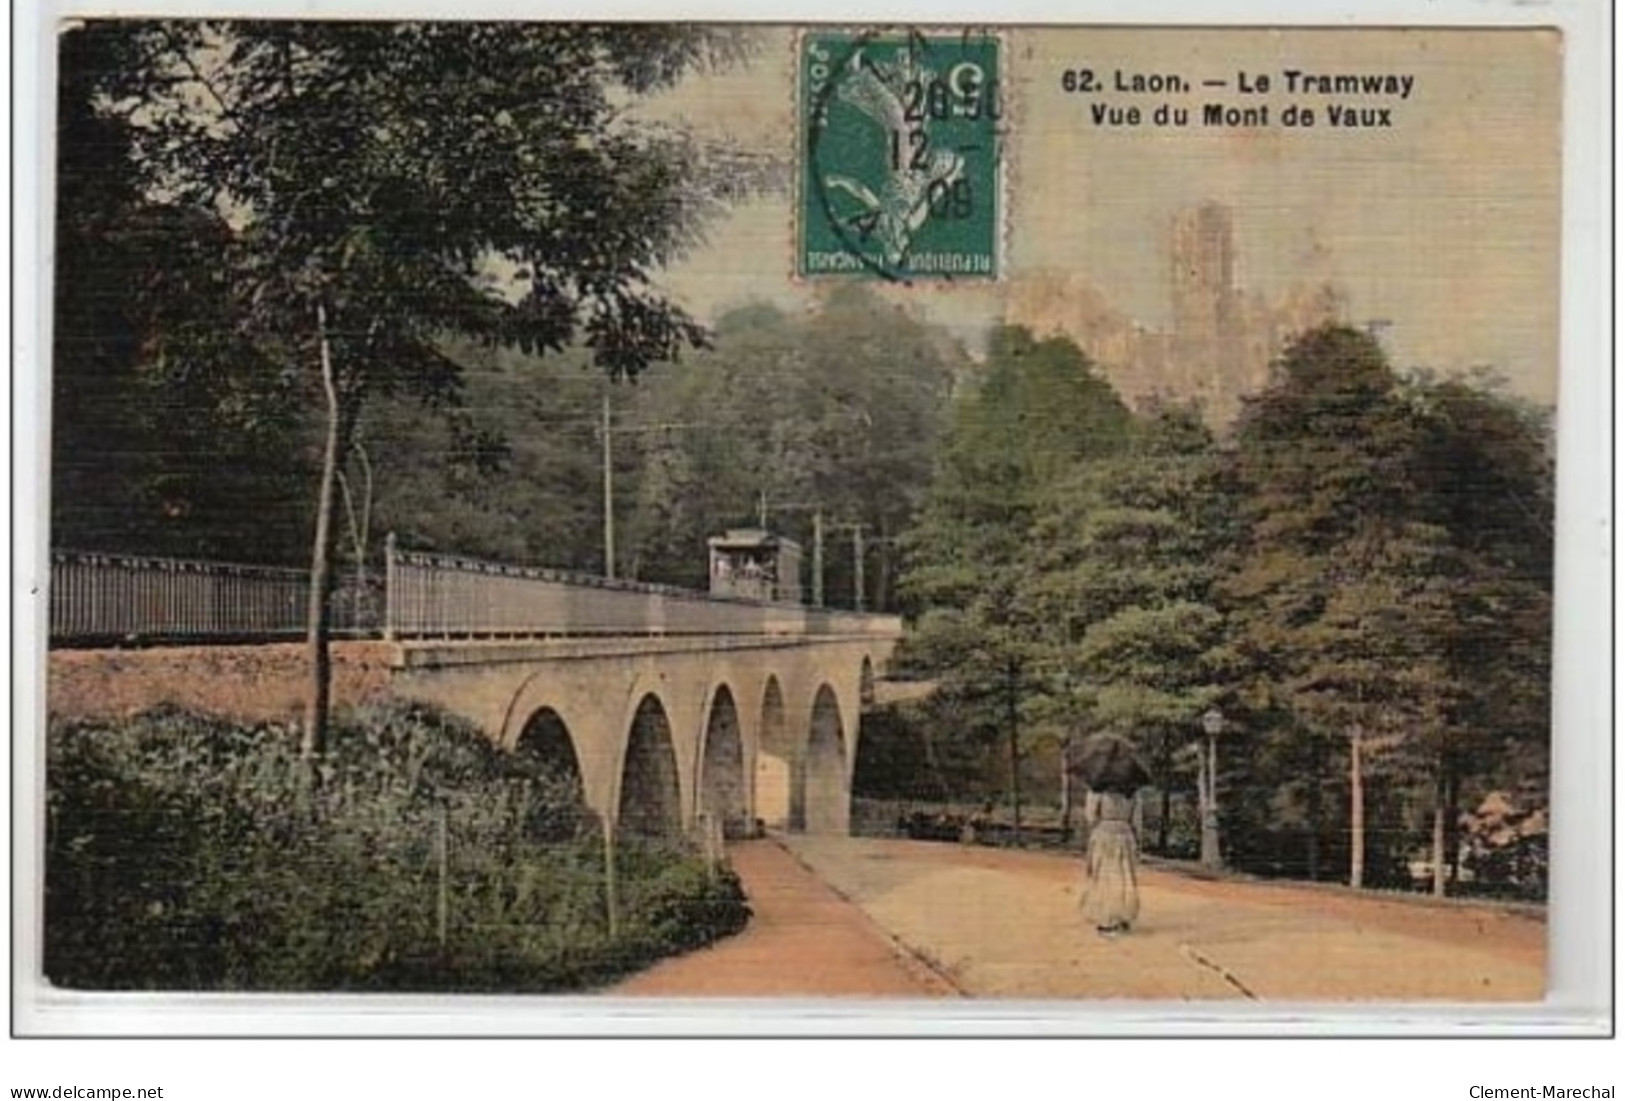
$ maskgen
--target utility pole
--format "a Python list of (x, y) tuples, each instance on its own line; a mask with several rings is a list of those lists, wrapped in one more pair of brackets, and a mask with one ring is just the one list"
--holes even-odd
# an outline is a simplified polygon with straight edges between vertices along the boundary
[(604, 577), (614, 579), (616, 575), (615, 558), (614, 511), (611, 430), (611, 412), (610, 391), (606, 388), (603, 394), (602, 407), (602, 471), (603, 489)]
[(812, 605), (819, 607), (824, 606), (824, 534), (822, 509), (818, 508), (814, 510), (813, 521), (812, 595)]
[(865, 591), (863, 523), (853, 524), (854, 566), (854, 609), (860, 612), (864, 611)]

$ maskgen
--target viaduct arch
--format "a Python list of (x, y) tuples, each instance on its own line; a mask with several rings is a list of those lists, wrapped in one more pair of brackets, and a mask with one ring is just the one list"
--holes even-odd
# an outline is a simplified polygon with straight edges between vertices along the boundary
[(693, 830), (704, 815), (720, 822), (725, 837), (743, 836), (757, 819), (769, 829), (844, 834), (850, 827), (850, 782), (861, 732), (861, 715), (895, 643), (889, 636), (766, 638), (566, 639), (471, 643), (400, 642), (390, 687), (394, 694), (438, 704), (477, 723), (501, 746), (579, 784), (587, 807), (626, 833), (659, 836)]

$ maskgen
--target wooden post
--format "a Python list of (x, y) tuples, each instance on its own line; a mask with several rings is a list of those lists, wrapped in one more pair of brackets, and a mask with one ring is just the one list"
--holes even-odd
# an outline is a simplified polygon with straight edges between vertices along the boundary
[(438, 804), (437, 827), (437, 938), (442, 955), (447, 951), (449, 928), (448, 805), (443, 799)]
[(398, 636), (399, 602), (399, 585), (397, 561), (398, 547), (397, 535), (393, 530), (386, 534), (385, 547), (385, 602), (383, 636), (386, 641), (394, 641)]

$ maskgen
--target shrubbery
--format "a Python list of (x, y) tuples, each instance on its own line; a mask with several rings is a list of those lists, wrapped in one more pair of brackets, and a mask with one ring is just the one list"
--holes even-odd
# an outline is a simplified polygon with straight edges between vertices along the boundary
[(618, 917), (615, 934), (609, 934), (602, 837), (574, 782), (499, 751), (462, 722), (416, 706), (391, 705), (336, 723), (316, 783), (308, 783), (293, 731), (277, 725), (241, 726), (171, 710), (123, 721), (52, 724), (48, 760), (45, 971), (59, 986), (94, 989), (399, 990), (546, 991), (591, 985), (739, 930), (749, 916), (737, 878), (676, 845), (620, 840), (617, 853)]

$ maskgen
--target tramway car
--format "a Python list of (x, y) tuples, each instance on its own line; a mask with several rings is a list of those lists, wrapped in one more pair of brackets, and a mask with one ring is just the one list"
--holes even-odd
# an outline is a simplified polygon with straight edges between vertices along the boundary
[(801, 549), (798, 543), (760, 529), (732, 529), (708, 539), (710, 595), (784, 603), (800, 604), (803, 599), (801, 583)]

